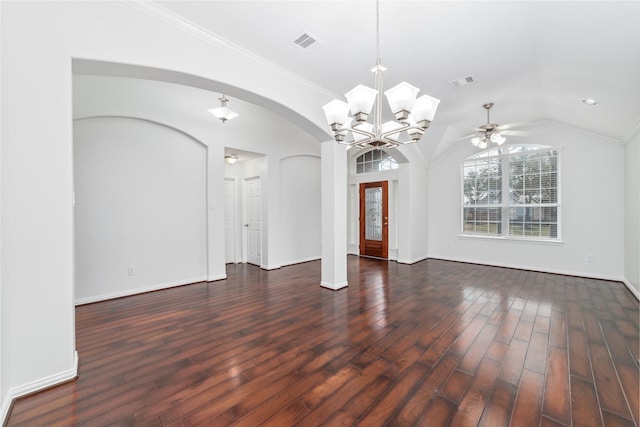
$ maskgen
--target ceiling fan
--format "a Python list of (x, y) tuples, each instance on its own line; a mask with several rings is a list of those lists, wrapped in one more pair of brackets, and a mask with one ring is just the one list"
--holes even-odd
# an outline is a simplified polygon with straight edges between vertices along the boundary
[(502, 125), (491, 123), (490, 118), (490, 110), (494, 105), (494, 103), (486, 103), (482, 106), (487, 112), (487, 123), (477, 128), (472, 129), (478, 133), (468, 135), (458, 140), (462, 140), (471, 138), (471, 143), (476, 147), (484, 150), (487, 146), (489, 141), (501, 146), (506, 140), (505, 136), (527, 136), (529, 132), (508, 130), (515, 127), (524, 125), (525, 123), (521, 122)]

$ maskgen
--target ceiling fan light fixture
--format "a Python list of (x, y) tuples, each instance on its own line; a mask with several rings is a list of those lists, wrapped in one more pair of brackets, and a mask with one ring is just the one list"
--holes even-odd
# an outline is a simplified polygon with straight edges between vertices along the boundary
[(506, 138), (503, 137), (500, 133), (496, 132), (494, 133), (492, 133), (490, 137), (491, 142), (498, 144), (496, 145), (501, 145), (505, 142)]
[(482, 140), (480, 137), (476, 136), (476, 137), (471, 138), (471, 142), (474, 147), (478, 147)]
[(478, 148), (483, 149), (487, 148), (487, 142), (486, 138), (482, 138), (478, 145)]

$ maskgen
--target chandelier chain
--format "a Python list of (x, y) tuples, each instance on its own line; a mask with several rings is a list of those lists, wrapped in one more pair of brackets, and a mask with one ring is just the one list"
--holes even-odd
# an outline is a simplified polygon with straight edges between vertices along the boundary
[(379, 13), (379, 0), (376, 0), (376, 65), (381, 65), (380, 46), (380, 34)]

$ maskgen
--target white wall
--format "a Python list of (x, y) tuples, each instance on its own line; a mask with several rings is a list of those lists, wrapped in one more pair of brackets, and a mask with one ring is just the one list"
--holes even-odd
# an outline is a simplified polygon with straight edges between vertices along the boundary
[[(1, 43), (2, 107), (1, 210), (2, 222), (1, 239), (2, 325), (0, 370), (3, 405), (11, 398), (73, 377), (76, 371), (74, 321), (73, 209), (72, 204), (73, 175), (72, 142), (72, 57), (138, 65), (179, 72), (235, 87), (288, 111), (294, 111), (324, 129), (323, 113), (317, 106), (327, 102), (331, 95), (301, 79), (292, 79), (290, 74), (255, 57), (241, 55), (227, 45), (205, 37), (195, 38), (178, 25), (171, 26), (154, 15), (138, 9), (136, 4), (123, 2), (0, 2), (2, 10)], [(216, 133), (221, 142), (208, 147), (208, 164), (216, 168), (212, 173), (220, 187), (208, 186), (208, 223), (224, 225), (222, 204), (224, 189), (223, 138), (232, 127)], [(311, 149), (312, 138), (303, 131), (290, 132), (284, 137), (276, 125), (265, 129), (254, 123), (257, 138), (239, 141), (248, 145), (274, 144), (277, 157), (285, 157), (278, 147), (296, 140), (296, 154), (319, 154), (317, 144)], [(224, 270), (224, 250), (215, 246), (207, 265)], [(260, 79), (255, 78), (256, 69), (260, 69)], [(203, 127), (201, 133), (213, 132)], [(202, 142), (208, 138), (195, 135)]]
[(321, 211), (320, 158), (313, 156), (295, 156), (280, 160), (280, 180), (279, 184), (280, 196), (280, 256), (284, 264), (288, 264), (307, 261), (321, 258)]
[[(98, 300), (156, 288), (207, 280), (206, 149), (202, 144), (173, 129), (142, 120), (122, 118), (97, 118), (75, 121), (74, 126), (75, 223), (76, 279), (75, 301), (84, 302)], [(135, 271), (130, 274), (129, 267), (134, 267)]]
[(636, 131), (634, 135), (625, 145), (625, 230), (625, 273), (626, 283), (632, 287), (635, 291), (636, 297), (640, 297), (640, 173), (639, 169), (640, 165), (640, 132)]
[[(624, 208), (625, 204), (624, 185), (624, 149), (622, 145), (602, 137), (553, 122), (546, 121), (528, 126), (531, 136), (524, 138), (512, 138), (507, 142), (551, 145), (560, 149), (561, 161), (561, 236), (562, 244), (540, 244), (509, 240), (460, 237), (461, 181), (461, 164), (466, 157), (474, 153), (475, 149), (467, 142), (461, 142), (432, 163), (429, 170), (429, 206), (428, 210), (429, 226), (429, 256), (433, 257), (498, 265), (622, 280), (624, 276)], [(594, 255), (594, 263), (586, 263), (587, 254)]]

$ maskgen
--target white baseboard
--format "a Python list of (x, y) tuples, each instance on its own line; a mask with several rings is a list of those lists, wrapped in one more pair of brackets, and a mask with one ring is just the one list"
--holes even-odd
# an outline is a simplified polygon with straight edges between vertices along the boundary
[(51, 387), (56, 386), (74, 379), (78, 376), (78, 368), (79, 360), (77, 351), (74, 351), (73, 367), (67, 370), (43, 378), (38, 380), (15, 387), (10, 388), (3, 400), (0, 410), (0, 425), (4, 425), (6, 422), (12, 405), (15, 399), (44, 390)]
[(260, 267), (261, 269), (266, 270), (274, 270), (278, 269), (282, 267), (283, 266), (278, 264), (276, 265), (267, 265), (261, 264)]
[(317, 256), (315, 257), (311, 257), (295, 260), (287, 261), (282, 263), (281, 267), (292, 265), (304, 263), (314, 261), (321, 260), (321, 256)]
[(348, 282), (346, 281), (339, 283), (335, 284), (323, 281), (321, 281), (321, 287), (327, 288), (333, 290), (338, 290), (344, 288), (348, 286)]
[(527, 265), (521, 265), (505, 263), (480, 261), (470, 259), (441, 256), (429, 256), (430, 259), (438, 259), (448, 261), (460, 262), (474, 264), (517, 269), (522, 270), (556, 274), (579, 277), (583, 277), (603, 280), (623, 282), (626, 280), (623, 277), (611, 275), (598, 274), (576, 271), (538, 267)]
[(627, 288), (628, 288), (638, 301), (640, 301), (640, 292), (632, 286), (632, 284), (625, 279), (623, 282)]
[(406, 264), (414, 264), (418, 262), (423, 261), (429, 258), (428, 256), (424, 256), (422, 257), (411, 259), (406, 260), (404, 259), (397, 259), (398, 264), (399, 263)]
[[(228, 279), (227, 278), (226, 274), (220, 274), (222, 275), (212, 276), (208, 276), (206, 280), (206, 281), (210, 282), (222, 280)], [(196, 282), (191, 282), (194, 283)]]
[[(195, 278), (153, 285), (132, 289), (127, 289), (107, 294), (75, 299), (75, 306), (118, 298), (149, 292), (180, 286), (207, 281), (213, 281), (206, 277), (195, 277)], [(216, 281), (220, 279), (212, 279)]]

